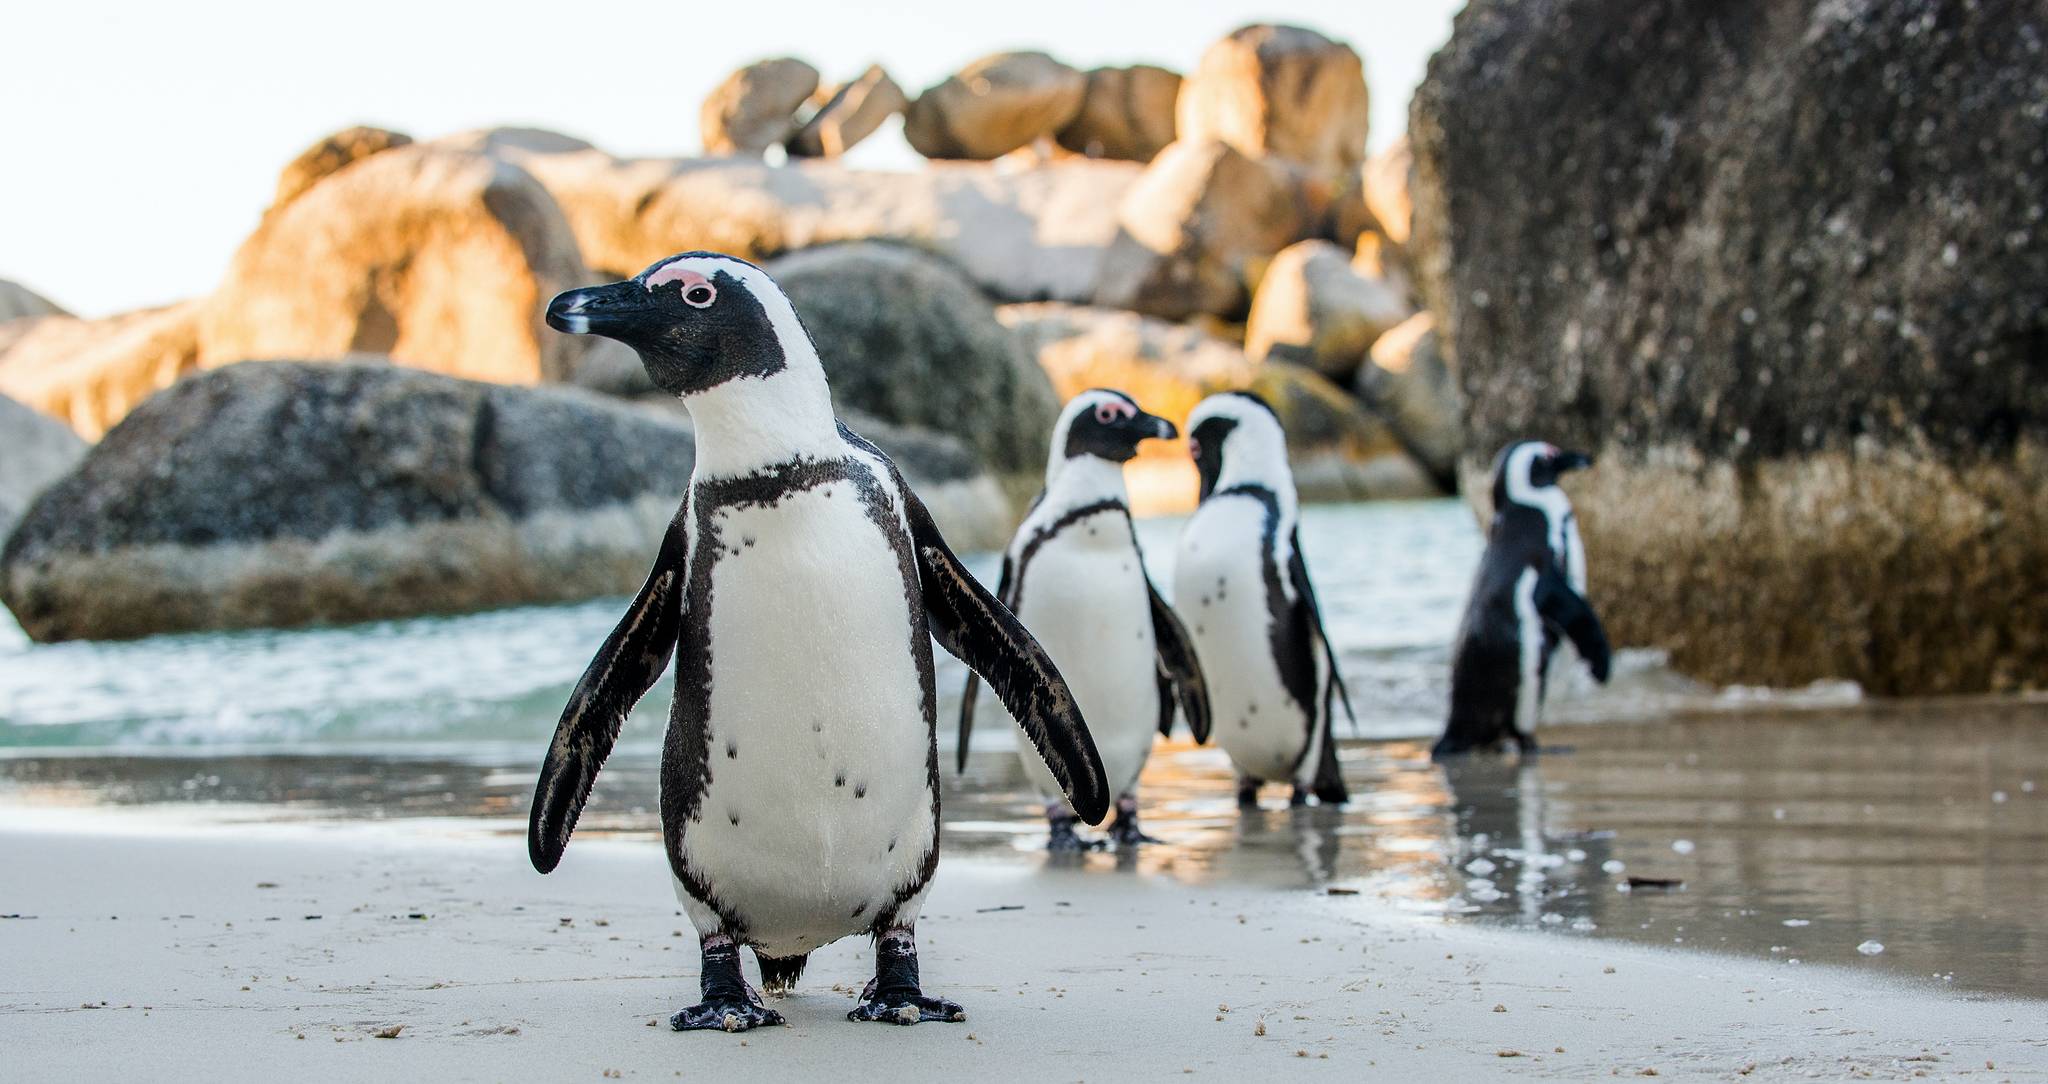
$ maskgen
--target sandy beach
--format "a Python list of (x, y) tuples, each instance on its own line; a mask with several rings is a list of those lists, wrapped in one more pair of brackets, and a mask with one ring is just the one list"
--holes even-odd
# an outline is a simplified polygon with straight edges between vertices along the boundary
[(1804, 967), (1460, 926), (1405, 915), (1375, 899), (1181, 883), (1138, 873), (1049, 870), (985, 857), (946, 860), (921, 925), (925, 985), (966, 1005), (968, 1022), (901, 1029), (848, 1023), (843, 1016), (869, 969), (866, 945), (846, 940), (817, 954), (797, 994), (777, 1004), (791, 1026), (738, 1036), (670, 1033), (665, 1015), (696, 998), (696, 946), (669, 896), (659, 848), (643, 841), (579, 839), (555, 876), (534, 874), (517, 839), (462, 824), (201, 827), (153, 814), (20, 810), (0, 836), (0, 865), (12, 872), (0, 892), (0, 1041), (10, 1079), (174, 1077), (221, 1079), (694, 1079), (742, 1073), (808, 1078), (1121, 1080), (1279, 1072), (1351, 1079), (1589, 1078), (1622, 1075), (1771, 1079), (2048, 1078), (2048, 1031), (2042, 1006)]

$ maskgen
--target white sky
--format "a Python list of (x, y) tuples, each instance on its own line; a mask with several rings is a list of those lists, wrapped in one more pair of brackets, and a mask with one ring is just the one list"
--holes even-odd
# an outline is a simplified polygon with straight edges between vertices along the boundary
[[(362, 122), (424, 137), (497, 124), (524, 124), (568, 132), (624, 155), (685, 155), (698, 151), (697, 110), (704, 95), (733, 68), (766, 55), (799, 55), (835, 81), (879, 61), (912, 95), (980, 54), (1038, 47), (1077, 67), (1144, 62), (1190, 71), (1208, 43), (1248, 21), (1304, 24), (1346, 41), (1363, 54), (1373, 98), (1373, 147), (1404, 130), (1408, 98), (1463, 0), (1297, 0), (1259, 5), (1211, 0), (1048, 0), (1017, 6), (942, 0), (907, 0), (880, 7), (838, 1), (627, 4), (506, 1), (490, 5), (390, 0), (327, 4), (104, 0), (96, 4), (36, 2), (10, 6), (0, 44), (0, 98), (8, 121), (0, 183), (0, 271), (78, 313), (96, 315), (208, 293), (273, 193), (277, 173), (299, 150), (330, 131)], [(856, 161), (894, 168), (914, 157), (892, 128), (856, 150)]]

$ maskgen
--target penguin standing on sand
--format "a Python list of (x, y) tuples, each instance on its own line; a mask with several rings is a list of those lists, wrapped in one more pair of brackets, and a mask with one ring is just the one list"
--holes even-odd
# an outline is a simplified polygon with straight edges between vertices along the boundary
[(1181, 531), (1176, 561), (1174, 603), (1191, 635), (1209, 681), (1218, 739), (1238, 770), (1238, 803), (1254, 806), (1262, 782), (1292, 782), (1294, 804), (1303, 804), (1311, 793), (1322, 803), (1343, 803), (1348, 797), (1335, 752), (1333, 721), (1335, 704), (1350, 707), (1302, 552), (1298, 528), (1298, 498), (1289, 467), (1282, 424), (1264, 400), (1252, 393), (1232, 392), (1206, 398), (1189, 417), (1190, 446), (1200, 477), (1200, 505)]
[[(1197, 742), (1208, 739), (1209, 717), (1206, 683), (1183, 629), (1147, 576), (1126, 501), (1123, 467), (1145, 439), (1171, 439), (1177, 432), (1169, 421), (1146, 413), (1121, 392), (1094, 389), (1067, 403), (1055, 426), (1044, 489), (1006, 551), (997, 594), (1035, 634), (1060, 667), (1091, 726), (1117, 812), (1109, 836), (1119, 847), (1153, 841), (1140, 831), (1134, 788), (1157, 732), (1170, 732), (1177, 704)], [(1080, 850), (1084, 845), (1074, 831), (1075, 814), (1040, 760), (1025, 752), (1024, 767), (1045, 800), (1053, 850)], [(969, 675), (961, 709), (957, 765), (965, 769), (979, 682)]]
[(668, 258), (627, 281), (565, 292), (548, 304), (546, 322), (559, 331), (607, 336), (635, 347), (655, 385), (684, 399), (696, 425), (696, 463), (686, 501), (670, 525), (648, 579), (575, 688), (540, 771), (529, 827), (530, 859), (543, 874), (558, 865), (593, 782), (629, 711), (675, 657), (676, 689), (660, 767), (660, 806), (666, 852), (680, 902), (700, 937), (702, 1001), (671, 1016), (673, 1028), (740, 1030), (783, 1021), (744, 980), (738, 948), (753, 947), (768, 991), (787, 991), (814, 949), (859, 932), (875, 939), (876, 973), (849, 1019), (901, 1023), (965, 1019), (959, 1005), (921, 992), (913, 929), (938, 859), (939, 801), (932, 638), (989, 679), (1080, 816), (1099, 822), (1109, 803), (1101, 763), (1071, 692), (1038, 642), (961, 565), (888, 458), (836, 421), (819, 356), (787, 297), (761, 269), (733, 257), (699, 252)]
[(1511, 739), (1524, 754), (1533, 753), (1552, 658), (1562, 638), (1569, 638), (1597, 681), (1607, 681), (1612, 656), (1604, 629), (1585, 597), (1586, 571), (1584, 549), (1568, 497), (1557, 483), (1562, 474), (1591, 465), (1591, 457), (1536, 440), (1510, 444), (1498, 454), (1493, 471), (1492, 501), (1495, 511), (1475, 583), (1454, 647), (1449, 720), (1432, 753), (1437, 758), (1496, 747)]

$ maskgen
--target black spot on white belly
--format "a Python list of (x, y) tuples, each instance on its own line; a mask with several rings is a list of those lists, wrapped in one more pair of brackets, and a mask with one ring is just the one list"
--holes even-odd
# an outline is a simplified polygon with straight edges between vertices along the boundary
[(867, 789), (864, 783), (855, 786), (854, 796), (858, 799), (864, 798)]
[(726, 744), (726, 754), (729, 759), (736, 759), (737, 751), (736, 742), (729, 740)]
[(846, 783), (846, 775), (842, 772), (835, 776), (834, 783), (835, 787), (844, 787)]
[(866, 902), (863, 902), (854, 908), (849, 917), (852, 918), (858, 918), (863, 915), (868, 906)]
[(729, 812), (728, 817), (730, 825), (736, 827), (739, 823), (739, 815), (735, 812)]

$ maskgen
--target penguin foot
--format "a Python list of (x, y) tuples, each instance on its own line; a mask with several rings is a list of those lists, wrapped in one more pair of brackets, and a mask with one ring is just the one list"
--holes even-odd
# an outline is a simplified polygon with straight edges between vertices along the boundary
[(1100, 841), (1085, 840), (1075, 832), (1076, 818), (1070, 815), (1050, 815), (1048, 819), (1049, 835), (1047, 850), (1051, 852), (1076, 853), (1100, 849), (1105, 845)]
[(966, 1018), (963, 1008), (950, 1000), (925, 997), (921, 992), (914, 933), (909, 927), (895, 927), (880, 933), (876, 939), (876, 975), (864, 989), (860, 1004), (847, 1014), (850, 1021), (887, 1023), (906, 1026), (928, 1021), (961, 1022)]
[(779, 1013), (762, 1005), (756, 1000), (724, 998), (711, 1000), (686, 1008), (671, 1015), (669, 1022), (674, 1031), (701, 1030), (720, 1030), (728, 1032), (743, 1032), (757, 1027), (785, 1025), (785, 1020)]
[(892, 993), (888, 995), (866, 995), (861, 1003), (848, 1014), (848, 1020), (858, 1022), (879, 1022), (906, 1026), (924, 1022), (963, 1022), (966, 1018), (964, 1010), (959, 1004), (946, 999), (926, 997), (919, 993)]
[(1240, 778), (1236, 792), (1236, 801), (1240, 809), (1257, 809), (1261, 782), (1253, 779)]

